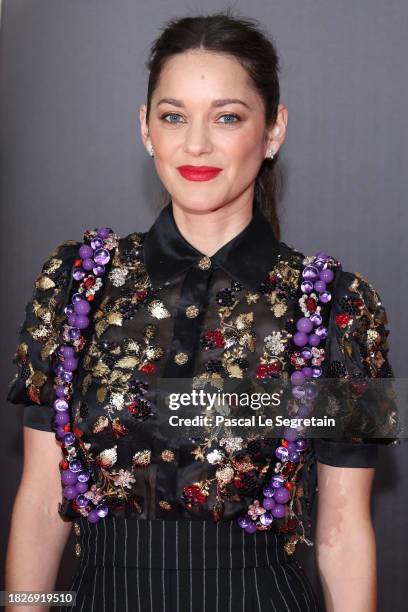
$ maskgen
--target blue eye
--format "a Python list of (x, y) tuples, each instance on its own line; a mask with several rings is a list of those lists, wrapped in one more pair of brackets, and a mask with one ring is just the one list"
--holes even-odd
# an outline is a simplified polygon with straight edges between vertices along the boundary
[[(233, 118), (233, 120), (223, 121), (220, 122), (226, 125), (233, 123), (236, 123), (240, 121), (240, 117), (239, 116), (232, 113), (228, 113), (228, 114), (223, 115), (219, 118), (221, 119), (226, 118)], [(160, 119), (164, 121), (171, 124), (175, 124), (180, 123), (179, 121), (175, 121), (167, 120), (168, 117), (172, 117), (181, 118), (181, 115), (177, 113), (165, 113)]]
[(179, 114), (175, 113), (167, 113), (160, 118), (162, 119), (169, 123), (177, 123), (179, 122), (167, 121), (166, 121), (167, 116), (168, 117), (182, 117)]
[(230, 114), (223, 115), (220, 119), (224, 117), (231, 117), (237, 120), (238, 121), (229, 121), (223, 122), (227, 124), (231, 123), (235, 123), (239, 121), (240, 119), (237, 115), (229, 113)]

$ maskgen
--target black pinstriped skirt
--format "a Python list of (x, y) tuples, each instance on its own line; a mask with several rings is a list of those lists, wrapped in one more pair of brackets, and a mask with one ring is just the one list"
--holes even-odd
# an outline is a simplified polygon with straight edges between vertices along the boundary
[(261, 612), (319, 612), (317, 598), (305, 573), (295, 560), (284, 551), (282, 537), (267, 531), (248, 535), (234, 522), (219, 522), (192, 520), (138, 520), (110, 517), (92, 525), (84, 518), (77, 520), (81, 529), (76, 541), (80, 548), (80, 562), (68, 589), (76, 592), (76, 605), (62, 608), (63, 612), (74, 610), (82, 612)]

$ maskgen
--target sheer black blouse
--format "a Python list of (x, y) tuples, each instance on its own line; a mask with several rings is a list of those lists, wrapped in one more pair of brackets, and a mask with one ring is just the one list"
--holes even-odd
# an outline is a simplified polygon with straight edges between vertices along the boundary
[[(233, 436), (216, 441), (188, 439), (181, 443), (158, 434), (154, 418), (154, 397), (149, 396), (149, 388), (160, 378), (196, 378), (203, 381), (260, 376), (263, 364), (272, 364), (272, 375), (286, 380), (294, 368), (292, 338), (299, 313), (301, 270), (306, 256), (277, 239), (255, 200), (252, 220), (241, 232), (210, 257), (204, 256), (186, 241), (176, 226), (170, 201), (147, 232), (134, 232), (119, 240), (100, 298), (92, 309), (92, 328), (89, 332), (80, 369), (76, 373), (71, 411), (72, 429), (79, 435), (81, 448), (94, 477), (93, 500), (106, 499), (114, 515), (138, 519), (165, 519), (235, 520), (257, 496), (262, 485), (263, 468), (271, 463), (278, 440), (240, 440)], [(50, 358), (59, 343), (60, 330), (73, 284), (71, 273), (81, 242), (67, 240), (51, 253), (35, 283), (32, 299), (28, 302), (15, 359), (18, 370), (8, 392), (8, 401), (25, 405), (24, 426), (53, 432), (53, 376)], [(388, 357), (386, 312), (377, 291), (359, 274), (344, 271), (337, 265), (327, 323), (328, 335), (325, 345), (315, 356), (317, 365), (323, 359), (325, 377), (393, 377)], [(305, 457), (293, 507), (292, 527), (298, 535), (292, 539), (292, 545), (310, 529), (309, 517), (316, 484), (316, 461), (335, 466), (363, 467), (376, 466), (378, 443), (397, 443), (390, 439), (344, 441), (314, 438)], [(60, 506), (61, 514), (75, 519), (79, 512), (66, 499)], [(395, 414), (388, 414), (391, 428)], [(191, 486), (198, 492), (193, 497)]]

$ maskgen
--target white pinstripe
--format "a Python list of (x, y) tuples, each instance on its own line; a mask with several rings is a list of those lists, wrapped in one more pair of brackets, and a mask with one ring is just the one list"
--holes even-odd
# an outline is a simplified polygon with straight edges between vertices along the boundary
[[(272, 565), (268, 565), (268, 569), (270, 569), (273, 575), (277, 589), (280, 595), (282, 600), (286, 607), (288, 611), (289, 612), (291, 612), (287, 604), (286, 600), (283, 596), (282, 592), (279, 588), (278, 580), (277, 579), (276, 574), (272, 563)], [(276, 548), (275, 553), (276, 559), (278, 559), (277, 546), (277, 537), (275, 541), (276, 543)]]
[(136, 564), (137, 562), (137, 573), (136, 571), (137, 579), (137, 584), (138, 604), (138, 612), (142, 611), (141, 610), (140, 599), (140, 588), (139, 561), (139, 533), (140, 527), (139, 520), (141, 519), (136, 519), (137, 521), (137, 544), (136, 549), (137, 559)]
[[(261, 561), (259, 547), (260, 538), (264, 543), (267, 568), (272, 574), (282, 604), (288, 612), (318, 612), (311, 588), (306, 582), (304, 576), (296, 572), (296, 564), (279, 563), (279, 538), (275, 537), (275, 545), (274, 550), (277, 566), (271, 558), (270, 539), (265, 531), (263, 537), (257, 532), (253, 535), (254, 541), (255, 567), (252, 567), (256, 597), (256, 612), (263, 611), (258, 568)], [(109, 612), (118, 606), (116, 595), (117, 580), (114, 572), (113, 584), (107, 588), (105, 571), (107, 548), (107, 532), (106, 521), (103, 521), (103, 546), (102, 556), (103, 560), (103, 575), (97, 562), (99, 545), (98, 541), (102, 536), (99, 532), (99, 527), (95, 522), (95, 528), (86, 521), (84, 525), (83, 540), (87, 540), (88, 550), (82, 557), (80, 566), (74, 580), (78, 585), (78, 593), (84, 581), (86, 570), (90, 568), (90, 549), (91, 541), (95, 537), (95, 550), (93, 554), (95, 567), (91, 599), (90, 589), (86, 588), (81, 603), (78, 602), (80, 612), (99, 612), (96, 597), (96, 585), (103, 579), (103, 610), (108, 611), (108, 604), (105, 593), (113, 591), (114, 607), (109, 604)], [(220, 582), (220, 556), (222, 549), (219, 543), (219, 522), (216, 526), (216, 604), (214, 611), (220, 611), (220, 595), (223, 591)], [(246, 612), (246, 585), (245, 581), (248, 577), (246, 562), (245, 539), (246, 534), (241, 529), (242, 549), (242, 611)], [(232, 549), (233, 525), (230, 520), (229, 531), (229, 612), (232, 612), (232, 606), (234, 601), (232, 579), (233, 553)], [(179, 524), (176, 520), (176, 557), (175, 561), (177, 586), (177, 611), (180, 611), (180, 543)], [(162, 521), (162, 611), (166, 611), (165, 556), (166, 539), (165, 521)], [(193, 608), (192, 535), (193, 527), (190, 519), (189, 524), (189, 577), (190, 581), (189, 590), (190, 612)], [(154, 611), (152, 564), (152, 525), (149, 520), (149, 567), (150, 611)], [(204, 611), (206, 602), (206, 527), (205, 519), (202, 524), (203, 570), (203, 593)], [(138, 612), (142, 612), (140, 596), (140, 570), (139, 566), (140, 542), (140, 523), (137, 522), (137, 584), (139, 604)], [(125, 518), (125, 556), (124, 554), (126, 602), (123, 612), (129, 608), (126, 573), (127, 563), (127, 539), (128, 535), (127, 522)], [(113, 547), (113, 567), (116, 572), (116, 556), (117, 540), (116, 517), (112, 517), (114, 538)], [(266, 597), (271, 610), (278, 612), (277, 603), (274, 597)], [(282, 572), (288, 588), (282, 588)], [(293, 597), (287, 601), (286, 596)]]
[(284, 574), (285, 579), (288, 585), (290, 591), (297, 606), (299, 610), (299, 612), (302, 612), (301, 607), (300, 609), (299, 603), (291, 587), (287, 577), (286, 572), (284, 565), (285, 564), (281, 564), (282, 570)]
[(255, 566), (253, 569), (255, 585), (256, 589), (257, 600), (258, 604), (258, 608), (259, 612), (263, 612), (261, 610), (261, 606), (260, 602), (258, 586), (256, 572), (257, 572), (257, 568)]
[(203, 606), (204, 612), (205, 612), (206, 599), (205, 594), (206, 596), (205, 585), (205, 531), (206, 521), (202, 521), (203, 529)]
[(95, 523), (96, 533), (95, 544), (95, 548), (94, 563), (96, 567), (95, 570), (94, 584), (93, 591), (92, 602), (92, 606), (91, 610), (93, 611), (96, 583), (97, 581), (98, 567), (96, 564), (97, 551), (98, 531), (97, 523)]
[(264, 531), (265, 547), (267, 562), (268, 565), (270, 565), (270, 562), (268, 548), (268, 543), (266, 531)]
[(164, 575), (165, 569), (165, 522), (163, 519), (162, 524), (162, 584), (163, 606), (163, 612), (165, 612), (165, 600), (166, 602), (165, 593), (165, 573)]
[(243, 596), (243, 607), (242, 611), (245, 612), (245, 582), (244, 569), (246, 566), (245, 558), (244, 541), (244, 532), (243, 528), (241, 532), (242, 536), (242, 549), (243, 561), (242, 576)]
[(103, 562), (103, 609), (105, 612), (105, 565), (106, 545), (106, 525), (105, 521), (103, 521), (104, 531), (104, 543)]
[(94, 563), (96, 566), (97, 558), (97, 549), (98, 531), (98, 526), (96, 522), (95, 524), (96, 531), (95, 548)]
[(86, 593), (84, 596), (83, 603), (82, 601), (80, 612), (82, 612), (86, 597)]
[(230, 559), (229, 580), (229, 588), (230, 586), (229, 595), (229, 608), (230, 612), (231, 612), (232, 604), (232, 536), (231, 532), (232, 528), (232, 521), (230, 521), (230, 534), (229, 532), (230, 538)]
[(191, 529), (191, 523), (192, 521), (190, 519), (189, 526), (189, 555), (190, 575), (190, 607), (191, 611), (193, 609), (192, 600), (192, 576), (193, 578), (192, 569), (192, 555), (191, 542), (192, 538)]
[(270, 598), (269, 597), (269, 601), (272, 606), (274, 611), (277, 612), (278, 612), (277, 609), (274, 604), (273, 600)]
[(152, 562), (152, 539), (151, 524), (151, 520), (148, 520), (149, 528), (149, 578), (150, 598), (151, 612), (153, 612), (153, 607), (152, 588), (152, 574), (151, 570)]
[[(268, 548), (268, 540), (266, 531), (264, 531), (265, 547), (265, 549), (267, 561), (268, 567), (270, 564), (270, 560)], [(277, 612), (277, 610), (271, 598), (269, 600), (275, 612)]]
[(94, 608), (94, 607), (95, 589), (97, 580), (97, 576), (99, 567), (97, 566), (96, 565), (95, 570), (94, 585), (93, 589), (92, 602), (91, 612), (93, 612)]
[(300, 583), (303, 588), (304, 593), (304, 597), (306, 598), (308, 606), (308, 612), (311, 608), (311, 599), (310, 599), (308, 587), (303, 580), (302, 576), (296, 572), (295, 568), (289, 566), (288, 569), (292, 570), (293, 574)]
[(114, 529), (114, 536), (113, 557), (113, 587), (114, 607), (114, 612), (116, 612), (116, 559), (116, 519), (114, 516), (112, 517)]
[[(79, 578), (81, 571), (84, 572), (85, 568), (85, 554), (82, 554), (81, 560), (73, 577), (72, 580), (69, 590), (74, 590), (74, 587), (76, 583)], [(69, 612), (69, 610), (73, 610), (74, 603), (72, 603), (72, 605), (68, 607), (67, 605), (66, 610), (66, 612)], [(75, 589), (76, 593), (78, 593), (79, 587)], [(81, 541), (83, 545), (83, 538)], [(76, 603), (76, 598), (75, 601)]]
[(128, 612), (128, 597), (127, 576), (127, 519), (124, 519), (125, 531), (125, 549), (124, 558), (125, 564), (124, 562), (125, 568), (124, 574), (125, 584), (125, 594), (126, 608), (126, 612)]
[(216, 526), (216, 563), (217, 567), (216, 578), (216, 608), (217, 612), (218, 612), (218, 590), (219, 584), (218, 586), (219, 570), (219, 550), (218, 546), (219, 542), (218, 541), (219, 533), (218, 528), (219, 524), (217, 521)]
[[(80, 581), (77, 590), (79, 591), (81, 586), (84, 574), (89, 562), (89, 558), (90, 534), (91, 533), (90, 528), (88, 521), (85, 522), (88, 532), (88, 543), (87, 560), (83, 567), (83, 568)], [(82, 603), (81, 610), (85, 600), (86, 594), (85, 593), (84, 598), (84, 599)]]
[(254, 543), (255, 557), (256, 567), (253, 568), (254, 572), (254, 577), (256, 592), (259, 612), (261, 612), (261, 608), (260, 601), (258, 585), (257, 578), (256, 574), (258, 566), (257, 543), (257, 536), (256, 538), (257, 533), (255, 531), (254, 538)]
[(178, 523), (176, 520), (176, 570), (177, 590), (176, 596), (177, 602), (177, 611), (179, 611), (179, 581), (178, 562)]
[[(302, 576), (296, 572), (294, 568), (289, 565), (287, 570), (292, 570), (294, 576), (298, 579), (301, 584), (303, 588), (303, 591), (307, 594), (304, 594), (308, 608), (307, 612), (310, 612), (311, 608), (311, 603), (312, 603), (310, 599), (308, 590), (307, 586), (304, 582)], [(313, 607), (316, 609), (315, 604)]]
[[(277, 562), (279, 560), (278, 547), (278, 537), (275, 537), (275, 552)], [(278, 589), (280, 593), (284, 600), (286, 606), (289, 611), (289, 608), (286, 599), (283, 595), (278, 586)], [(279, 563), (277, 566), (278, 568), (282, 568), (282, 564)]]

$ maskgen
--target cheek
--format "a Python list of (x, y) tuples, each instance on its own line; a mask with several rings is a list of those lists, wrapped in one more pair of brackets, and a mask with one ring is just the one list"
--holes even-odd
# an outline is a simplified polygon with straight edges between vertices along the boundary
[(161, 135), (159, 134), (156, 138), (156, 149), (163, 160), (169, 160), (180, 145), (182, 143), (182, 139), (180, 135), (175, 134), (169, 135), (168, 133)]
[(235, 145), (226, 155), (227, 162), (232, 172), (238, 180), (242, 177), (246, 177), (256, 175), (259, 169), (259, 166), (262, 161), (262, 150), (255, 142), (247, 139), (244, 139)]
[(246, 129), (222, 136), (217, 139), (217, 145), (224, 153), (227, 159), (237, 163), (248, 162), (248, 160), (255, 160), (256, 164), (260, 155), (262, 158), (262, 147), (263, 145), (260, 133), (253, 129)]

